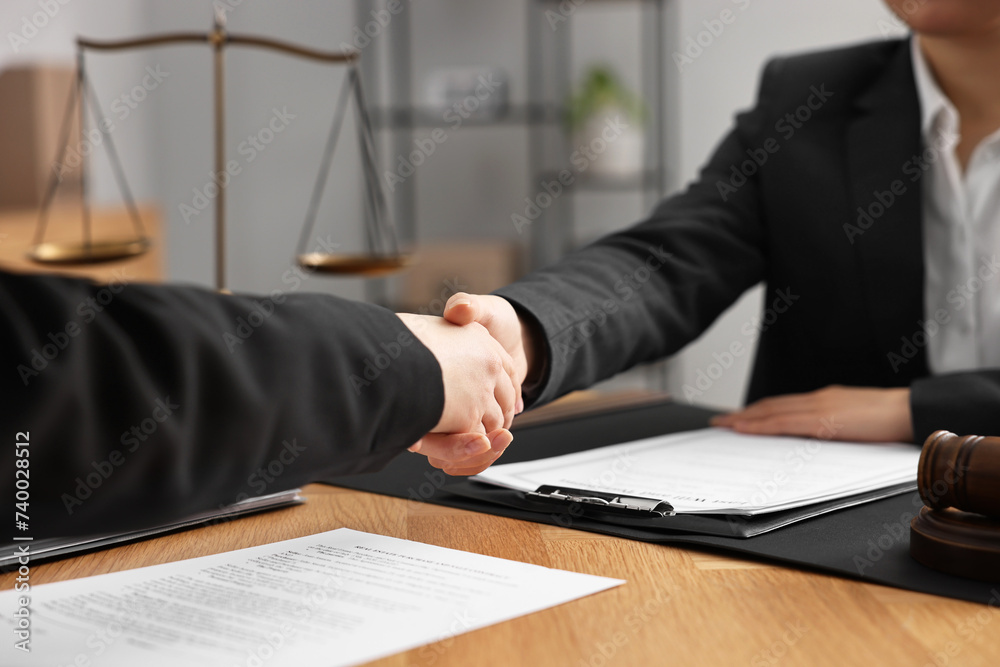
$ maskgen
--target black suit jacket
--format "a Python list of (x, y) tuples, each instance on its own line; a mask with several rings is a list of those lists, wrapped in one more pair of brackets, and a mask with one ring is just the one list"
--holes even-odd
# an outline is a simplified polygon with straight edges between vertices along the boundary
[(79, 280), (0, 273), (0, 496), (10, 509), (15, 497), (17, 447), (18, 433), (28, 432), (27, 483), (30, 536), (34, 538), (134, 528), (229, 504), (243, 498), (290, 488), (337, 475), (375, 470), (426, 433), (440, 419), (444, 394), (439, 364), (391, 311), (322, 295), (296, 294), (298, 278), (270, 297), (223, 296), (196, 288), (116, 284), (106, 287)]
[(924, 280), (921, 207), (922, 146), (919, 109), (908, 41), (887, 41), (773, 60), (765, 67), (756, 107), (737, 116), (736, 123), (687, 191), (664, 200), (645, 222), (610, 236), (498, 292), (543, 326), (549, 346), (548, 372), (535, 397), (538, 403), (593, 383), (633, 365), (674, 353), (701, 333), (746, 290), (761, 281), (766, 284), (765, 316), (748, 392), (748, 400), (837, 384), (883, 387), (910, 386), (915, 438), (919, 441), (938, 428), (964, 433), (1000, 434), (1000, 370), (928, 376), (923, 299)]

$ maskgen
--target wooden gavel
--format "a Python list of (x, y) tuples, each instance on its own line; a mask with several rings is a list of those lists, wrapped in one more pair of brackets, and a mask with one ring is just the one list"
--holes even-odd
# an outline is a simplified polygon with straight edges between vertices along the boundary
[(918, 491), (926, 506), (911, 523), (910, 553), (913, 558), (929, 567), (953, 574), (988, 581), (1000, 581), (1000, 437), (958, 436), (947, 431), (936, 431), (925, 441), (918, 465)]

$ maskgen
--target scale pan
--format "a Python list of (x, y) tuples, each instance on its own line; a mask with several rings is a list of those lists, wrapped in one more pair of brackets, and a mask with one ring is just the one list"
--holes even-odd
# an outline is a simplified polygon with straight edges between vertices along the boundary
[(124, 259), (141, 255), (149, 250), (151, 243), (148, 238), (126, 240), (93, 242), (87, 245), (81, 242), (71, 243), (53, 243), (49, 242), (36, 245), (28, 252), (28, 257), (35, 262), (45, 264), (94, 264)]
[(297, 255), (297, 261), (300, 267), (321, 273), (345, 275), (374, 276), (388, 275), (404, 268), (412, 263), (412, 258), (408, 255), (386, 255), (306, 253)]

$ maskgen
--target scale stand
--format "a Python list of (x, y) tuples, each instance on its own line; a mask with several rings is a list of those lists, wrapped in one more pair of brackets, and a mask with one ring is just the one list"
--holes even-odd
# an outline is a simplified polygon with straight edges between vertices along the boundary
[[(225, 30), (225, 13), (217, 11), (212, 31), (208, 33), (172, 33), (118, 41), (77, 40), (77, 78), (65, 114), (56, 165), (61, 163), (67, 151), (74, 110), (78, 110), (82, 135), (89, 103), (94, 118), (100, 118), (100, 107), (86, 74), (84, 54), (86, 50), (115, 51), (187, 43), (211, 45), (214, 56), (214, 149), (215, 174), (225, 170), (225, 49), (229, 44), (274, 50), (292, 56), (330, 64), (342, 64), (349, 67), (339, 98), (297, 249), (296, 260), (304, 269), (333, 275), (382, 276), (396, 271), (410, 264), (410, 256), (400, 252), (397, 236), (390, 219), (385, 194), (377, 173), (372, 125), (365, 101), (357, 65), (361, 54), (354, 51), (326, 52), (261, 37), (231, 34)], [(368, 253), (346, 254), (307, 251), (308, 240), (313, 230), (349, 98), (354, 93), (365, 186), (365, 227)], [(135, 238), (94, 242), (87, 184), (87, 158), (81, 162), (82, 241), (78, 242), (45, 242), (49, 210), (61, 180), (55, 168), (41, 208), (30, 258), (42, 264), (89, 264), (123, 259), (140, 255), (148, 251), (152, 243), (145, 231), (110, 134), (105, 133), (110, 161), (134, 226)], [(226, 291), (226, 185), (218, 183), (219, 193), (215, 200), (215, 278), (218, 291)]]

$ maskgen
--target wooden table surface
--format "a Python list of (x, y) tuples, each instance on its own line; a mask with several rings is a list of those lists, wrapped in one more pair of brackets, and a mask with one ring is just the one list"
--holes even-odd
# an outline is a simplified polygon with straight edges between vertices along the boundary
[[(1000, 665), (1000, 612), (995, 608), (698, 551), (649, 544), (321, 485), (306, 488), (307, 504), (32, 567), (32, 585), (196, 557), (344, 527), (535, 564), (628, 580), (626, 585), (544, 611), (441, 641), (372, 664), (389, 666), (424, 665), (468, 667), (478, 665), (602, 667), (612, 665)], [(12, 588), (15, 574), (0, 575), (0, 589)]]
[[(101, 283), (107, 283), (115, 280), (133, 282), (158, 282), (163, 280), (164, 254), (159, 210), (155, 205), (139, 205), (139, 214), (147, 233), (153, 240), (152, 248), (143, 255), (125, 260), (89, 265), (40, 265), (28, 259), (27, 254), (33, 242), (39, 215), (37, 209), (0, 210), (0, 269), (19, 272), (40, 273), (55, 273), (91, 279)], [(95, 240), (118, 240), (135, 238), (131, 219), (126, 208), (97, 206), (93, 211), (92, 227)], [(60, 204), (51, 208), (45, 240), (58, 242), (77, 241), (82, 238), (82, 215), (78, 205)]]

